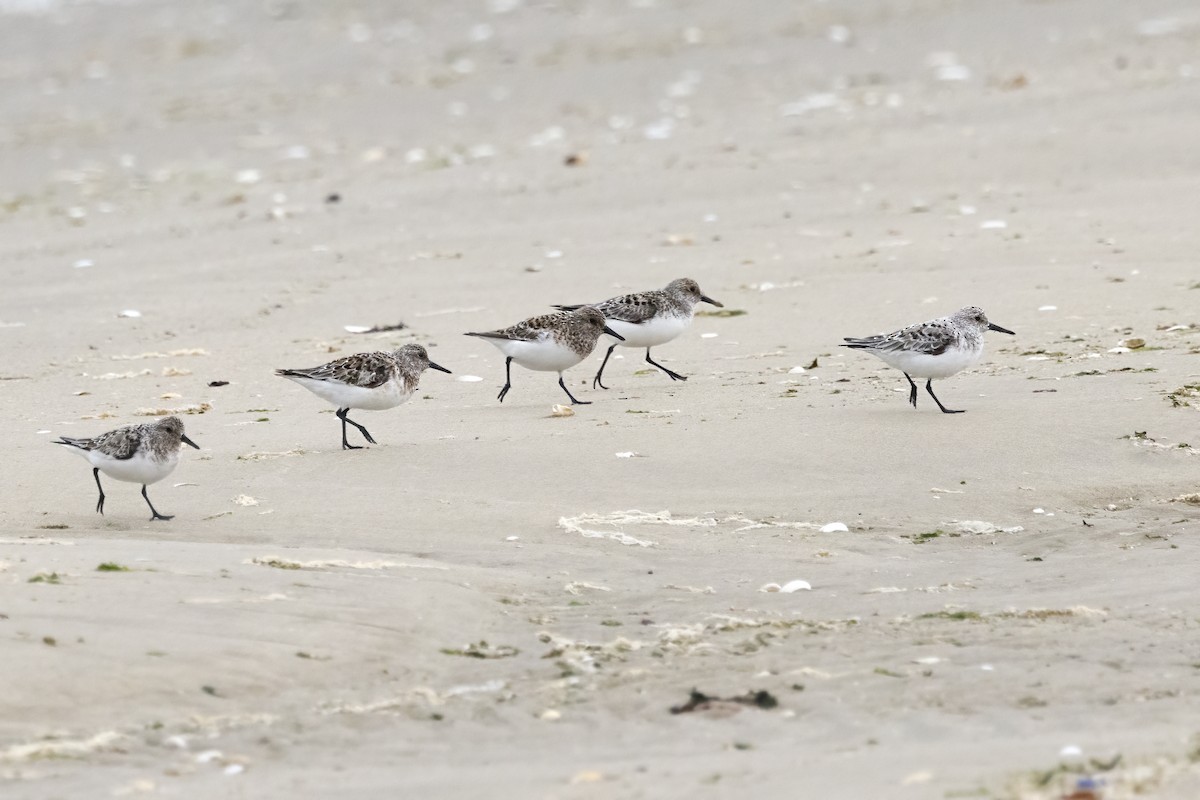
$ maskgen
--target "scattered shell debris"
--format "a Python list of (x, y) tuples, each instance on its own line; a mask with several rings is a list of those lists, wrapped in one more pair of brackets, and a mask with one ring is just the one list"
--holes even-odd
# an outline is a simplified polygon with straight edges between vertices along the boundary
[(573, 417), (576, 413), (572, 407), (559, 404), (556, 404), (551, 407), (550, 417)]
[(981, 534), (1002, 533), (1013, 534), (1022, 532), (1026, 529), (1022, 526), (1001, 527), (985, 521), (965, 520), (950, 523), (950, 526), (957, 532), (968, 534)]
[(138, 354), (126, 355), (111, 355), (109, 360), (118, 361), (133, 360), (154, 359), (172, 357), (195, 356), (206, 356), (210, 355), (208, 351), (202, 348), (182, 348), (165, 352), (151, 351)]
[(609, 587), (582, 581), (569, 582), (564, 587), (564, 591), (573, 595), (580, 595), (585, 590), (589, 590), (606, 592), (610, 592), (613, 590)]
[(776, 593), (793, 593), (802, 590), (811, 590), (812, 586), (809, 582), (798, 579), (794, 579), (782, 585), (775, 583), (769, 583), (759, 588), (759, 592)]
[(818, 530), (822, 533), (844, 532), (848, 532), (849, 528), (842, 522), (832, 522), (823, 526)]
[(450, 567), (433, 564), (418, 564), (385, 560), (367, 561), (350, 561), (342, 559), (319, 559), (304, 561), (283, 558), (276, 556), (264, 556), (246, 559), (243, 563), (289, 570), (332, 568), (344, 568), (370, 570), (377, 570), (397, 568), (428, 569), (442, 571), (448, 571)]
[(62, 758), (78, 758), (96, 752), (116, 748), (117, 744), (126, 738), (123, 734), (113, 731), (105, 731), (84, 739), (72, 739), (46, 740), (29, 743), (11, 745), (0, 752), (0, 762), (13, 762)]
[(193, 404), (172, 408), (158, 407), (160, 408), (143, 407), (135, 409), (132, 413), (135, 416), (160, 416), (183, 415), (191, 415), (204, 414), (212, 409), (212, 404), (205, 402)]
[(124, 379), (148, 376), (153, 374), (151, 370), (147, 369), (139, 371), (131, 371), (123, 373), (106, 373), (98, 375), (89, 376), (96, 380), (109, 380)]
[(239, 494), (232, 499), (232, 502), (237, 505), (245, 507), (250, 507), (259, 505), (259, 500), (251, 496), (243, 494)]
[(132, 309), (127, 309), (119, 312), (117, 315), (120, 318), (138, 318), (142, 317), (142, 313), (140, 311)]
[(293, 450), (274, 452), (253, 452), (237, 456), (236, 460), (247, 461), (256, 461), (304, 455), (307, 451), (298, 448)]
[(712, 586), (698, 587), (687, 585), (681, 585), (672, 583), (664, 585), (663, 589), (682, 591), (695, 594), (716, 594), (716, 590)]
[(461, 375), (456, 378), (457, 381), (464, 382), (479, 382), (483, 380), (483, 378), (479, 376), (471, 375)]

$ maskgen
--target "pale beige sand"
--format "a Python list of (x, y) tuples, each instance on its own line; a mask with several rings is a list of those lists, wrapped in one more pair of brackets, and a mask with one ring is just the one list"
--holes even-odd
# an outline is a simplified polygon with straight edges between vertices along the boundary
[[(1068, 793), (1078, 772), (1046, 773), (1064, 761), (1107, 780), (1106, 797), (1197, 797), (1197, 506), (1172, 499), (1200, 490), (1196, 398), (1167, 396), (1198, 378), (1200, 15), (1187, 1), (725, 3), (718, 0), (525, 3), (21, 3), (0, 1), (0, 373), (9, 456), (0, 465), (0, 775), (3, 797), (593, 797), (1050, 798)], [(558, 420), (555, 376), (514, 370), (514, 389), (501, 406), (502, 358), (462, 333), (687, 275), (741, 316), (705, 319), (654, 355), (692, 380), (675, 385), (628, 352), (608, 366), (609, 392), (589, 387), (601, 353), (569, 374), (573, 391), (596, 403)], [(332, 408), (270, 372), (413, 338), (456, 374), (426, 373), (419, 399), (390, 413), (357, 413), (381, 445), (343, 454)], [(982, 364), (938, 387), (958, 418), (906, 406), (903, 376), (837, 342), (939, 315), (973, 302), (1018, 336), (992, 335)], [(210, 404), (184, 422), (200, 445), (150, 496), (175, 521), (151, 524), (136, 486), (107, 482), (107, 516), (99, 517), (87, 466), (47, 442), (146, 419), (134, 411)], [(768, 689), (779, 709), (671, 716), (692, 687), (723, 696)], [(559, 520), (634, 510), (671, 516), (610, 524)], [(342, 327), (402, 321), (409, 332), (352, 336)], [(954, 535), (962, 519), (1023, 531)], [(485, 640), (495, 659), (445, 654)], [(759, 592), (797, 578), (813, 587), (793, 594)], [(1131, 337), (1145, 348), (1110, 352)]]

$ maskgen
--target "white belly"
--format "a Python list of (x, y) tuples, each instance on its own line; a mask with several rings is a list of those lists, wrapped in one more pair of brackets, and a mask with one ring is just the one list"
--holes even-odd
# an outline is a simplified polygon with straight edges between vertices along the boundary
[(608, 326), (619, 334), (625, 337), (625, 341), (616, 343), (620, 346), (638, 348), (651, 347), (671, 341), (688, 328), (692, 320), (691, 316), (659, 316), (640, 324), (636, 324), (615, 320), (608, 320)]
[(336, 382), (324, 381), (294, 376), (287, 376), (292, 380), (338, 408), (346, 408), (368, 410), (386, 410), (402, 404), (411, 397), (412, 392), (405, 392), (400, 381), (393, 379), (378, 387), (372, 388), (358, 387)]
[(915, 378), (935, 379), (946, 378), (959, 372), (976, 362), (982, 356), (983, 348), (973, 349), (952, 348), (940, 355), (931, 355), (905, 351), (870, 351), (891, 366), (900, 370)]
[(177, 452), (162, 461), (154, 460), (140, 453), (128, 459), (120, 460), (95, 451), (80, 451), (93, 466), (98, 468), (107, 476), (116, 480), (142, 484), (152, 484), (168, 476), (178, 464), (179, 456)]
[(524, 368), (537, 371), (548, 371), (561, 372), (580, 363), (584, 359), (578, 353), (550, 338), (539, 341), (531, 342), (489, 338), (487, 340), (497, 347), (502, 353)]

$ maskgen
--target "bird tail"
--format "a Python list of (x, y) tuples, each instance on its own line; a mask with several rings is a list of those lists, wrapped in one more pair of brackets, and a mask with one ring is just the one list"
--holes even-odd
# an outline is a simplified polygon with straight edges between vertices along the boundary
[(589, 304), (575, 304), (571, 305), (559, 304), (554, 304), (552, 307), (561, 311), (575, 311)]
[(853, 349), (870, 349), (874, 347), (877, 342), (873, 339), (869, 338), (854, 338), (844, 337), (845, 344), (839, 345)]
[(85, 452), (90, 449), (87, 445), (88, 440), (66, 437), (64, 436), (51, 442), (55, 444), (78, 449)]

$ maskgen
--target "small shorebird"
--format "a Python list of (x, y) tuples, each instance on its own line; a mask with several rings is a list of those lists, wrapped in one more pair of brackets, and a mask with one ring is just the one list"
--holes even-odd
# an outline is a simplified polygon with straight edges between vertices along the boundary
[(603, 314), (594, 307), (585, 306), (578, 309), (537, 316), (499, 330), (484, 332), (470, 332), (465, 335), (483, 338), (498, 348), (506, 357), (506, 382), (497, 397), (502, 403), (511, 386), (511, 363), (515, 361), (518, 365), (531, 370), (558, 372), (560, 385), (573, 404), (590, 404), (592, 401), (578, 401), (567, 388), (562, 377), (563, 371), (578, 364), (593, 352), (600, 335), (608, 334), (622, 341), (624, 337), (608, 326)]
[(99, 479), (100, 471), (116, 480), (143, 484), (141, 492), (152, 512), (152, 520), (171, 520), (173, 516), (159, 514), (148, 497), (147, 486), (163, 479), (173, 471), (178, 463), (181, 443), (199, 449), (197, 445), (185, 435), (183, 423), (178, 417), (170, 416), (153, 423), (126, 426), (89, 438), (61, 437), (53, 443), (65, 446), (88, 460), (91, 465), (99, 493), (96, 511), (102, 514), (106, 497)]
[[(687, 380), (686, 376), (681, 375), (652, 360), (649, 348), (672, 341), (689, 327), (692, 321), (696, 304), (703, 301), (720, 308), (724, 305), (703, 294), (695, 280), (682, 278), (673, 281), (662, 289), (629, 294), (611, 298), (591, 305), (602, 312), (611, 328), (625, 338), (609, 347), (599, 370), (593, 380), (593, 387), (608, 388), (602, 384), (601, 378), (609, 357), (617, 346), (640, 348), (646, 347), (645, 361), (663, 371), (673, 380)], [(554, 307), (564, 310), (583, 309), (582, 305), (558, 305)]]
[(909, 401), (916, 408), (918, 389), (911, 376), (927, 379), (925, 388), (943, 413), (964, 413), (960, 410), (947, 409), (935, 395), (932, 388), (932, 378), (940, 379), (956, 374), (977, 361), (984, 351), (983, 332), (990, 330), (1015, 336), (1014, 332), (989, 322), (983, 310), (977, 307), (964, 307), (952, 315), (907, 327), (891, 333), (861, 338), (845, 338), (846, 347), (865, 350), (904, 373), (911, 386)]
[(353, 354), (313, 368), (279, 369), (274, 374), (292, 380), (338, 408), (336, 415), (342, 422), (342, 449), (363, 449), (348, 443), (346, 423), (358, 428), (368, 443), (377, 444), (366, 428), (347, 417), (349, 409), (386, 410), (406, 402), (416, 391), (420, 376), (427, 367), (447, 373), (451, 371), (431, 361), (425, 348), (418, 344), (407, 344), (393, 352), (376, 352)]

